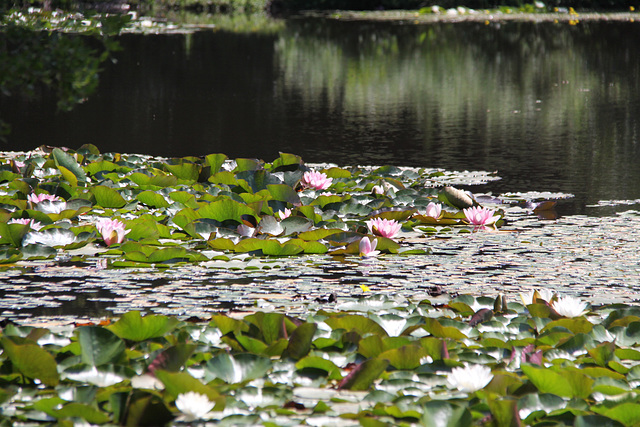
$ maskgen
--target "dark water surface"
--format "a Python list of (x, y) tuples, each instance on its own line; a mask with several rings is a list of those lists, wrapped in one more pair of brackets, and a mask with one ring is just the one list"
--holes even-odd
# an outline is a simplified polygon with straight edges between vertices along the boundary
[(220, 31), (203, 31), (188, 35), (125, 35), (120, 38), (123, 50), (116, 54), (117, 63), (106, 65), (97, 94), (69, 113), (55, 112), (55, 99), (27, 103), (4, 100), (0, 105), (0, 115), (14, 127), (5, 149), (22, 150), (44, 144), (76, 147), (91, 142), (104, 151), (135, 152), (167, 156), (184, 156), (223, 152), (232, 157), (259, 157), (272, 161), (280, 151), (295, 152), (309, 162), (334, 162), (340, 164), (385, 164), (497, 171), (503, 180), (477, 191), (550, 191), (576, 194), (576, 199), (564, 205), (565, 213), (601, 214), (602, 210), (584, 207), (604, 199), (640, 200), (640, 54), (640, 23), (583, 22), (576, 26), (548, 23), (472, 23), (407, 25), (396, 23), (346, 22), (301, 19), (288, 21), (282, 31), (271, 34), (236, 34)]

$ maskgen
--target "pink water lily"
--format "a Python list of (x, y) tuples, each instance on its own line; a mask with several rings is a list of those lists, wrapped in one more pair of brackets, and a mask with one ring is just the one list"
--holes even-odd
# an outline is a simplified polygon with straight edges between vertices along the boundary
[(102, 218), (96, 223), (96, 227), (100, 233), (106, 245), (109, 246), (118, 243), (118, 244), (123, 242), (126, 234), (127, 234), (132, 230), (125, 230), (125, 224), (118, 219)]
[(43, 226), (41, 223), (31, 218), (23, 218), (15, 219), (15, 218), (8, 221), (8, 224), (13, 224), (17, 223), (18, 224), (29, 225), (30, 228), (37, 231), (41, 229)]
[(463, 210), (467, 220), (469, 223), (478, 227), (493, 224), (500, 219), (500, 215), (494, 215), (495, 211), (484, 207), (477, 206), (469, 208)]
[(322, 190), (326, 189), (330, 187), (332, 183), (332, 178), (328, 178), (326, 174), (324, 173), (313, 171), (309, 171), (304, 173), (301, 183), (305, 188), (310, 188), (316, 190)]
[(433, 202), (431, 202), (427, 205), (426, 210), (426, 216), (428, 216), (436, 219), (440, 217), (442, 209), (441, 205)]
[(290, 216), (292, 212), (291, 209), (285, 208), (284, 211), (279, 211), (275, 214), (282, 220), (289, 217)]
[(360, 256), (365, 257), (373, 257), (377, 256), (380, 252), (375, 250), (377, 243), (377, 238), (370, 241), (368, 237), (363, 237), (359, 244), (359, 248)]
[(391, 220), (379, 218), (373, 218), (373, 219), (366, 221), (367, 226), (372, 234), (384, 237), (391, 238), (395, 237), (399, 232), (401, 228), (401, 224), (395, 220)]
[(63, 200), (60, 197), (53, 195), (43, 193), (39, 194), (32, 193), (27, 196), (27, 200), (33, 204), (36, 204), (46, 200), (54, 202), (55, 201), (59, 201)]

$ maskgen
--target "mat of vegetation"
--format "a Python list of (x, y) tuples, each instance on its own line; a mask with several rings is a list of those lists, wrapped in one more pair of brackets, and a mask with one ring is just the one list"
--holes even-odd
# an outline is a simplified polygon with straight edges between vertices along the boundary
[[(373, 295), (364, 280), (359, 285), (365, 297), (334, 304), (331, 295), (296, 311), (254, 308), (244, 313), (220, 312), (189, 318), (129, 311), (103, 323), (25, 326), (4, 319), (0, 345), (0, 409), (4, 425), (23, 423), (154, 425), (189, 423), (288, 425), (473, 425), (562, 424), (587, 425), (637, 425), (640, 421), (637, 388), (639, 377), (640, 310), (624, 304), (595, 305), (544, 286), (522, 294), (520, 303), (500, 295), (494, 298), (465, 296), (410, 300)], [(136, 269), (160, 272), (171, 266), (195, 277), (194, 268), (242, 272), (273, 268), (279, 260), (332, 256), (327, 262), (338, 269), (342, 259), (356, 259), (376, 277), (376, 257), (411, 262), (434, 255), (429, 243), (441, 252), (466, 250), (441, 243), (452, 237), (511, 236), (497, 231), (513, 215), (534, 231), (539, 218), (553, 218), (552, 201), (568, 195), (535, 193), (477, 197), (452, 186), (484, 183), (499, 178), (491, 173), (390, 167), (307, 165), (297, 155), (283, 154), (270, 163), (255, 159), (228, 159), (222, 154), (171, 159), (103, 152), (91, 145), (75, 150), (45, 147), (26, 153), (4, 153), (0, 167), (0, 245), (6, 286), (29, 288), (28, 277), (59, 274), (64, 265), (78, 265), (81, 277), (104, 271), (134, 277)], [(488, 263), (499, 269), (526, 253), (515, 252), (499, 262), (497, 248), (482, 243)], [(299, 264), (290, 274), (322, 274), (325, 270)], [(18, 280), (12, 271), (36, 273)], [(136, 300), (136, 285), (123, 287)], [(457, 274), (446, 267), (437, 277)], [(168, 287), (180, 293), (180, 283)]]
[[(113, 153), (101, 154), (95, 146), (86, 146), (75, 152), (55, 148), (6, 156), (0, 168), (0, 263), (11, 264), (21, 260), (46, 260), (74, 255), (77, 260), (100, 256), (105, 266), (120, 267), (196, 263), (213, 260), (228, 260), (236, 254), (279, 257), (303, 254), (361, 255), (367, 257), (379, 254), (428, 254), (427, 250), (401, 244), (394, 240), (402, 228), (421, 234), (471, 232), (494, 229), (502, 223), (503, 212), (480, 206), (474, 195), (447, 185), (454, 183), (481, 183), (500, 178), (483, 172), (450, 173), (440, 170), (388, 167), (326, 167), (316, 171), (307, 166), (298, 155), (284, 154), (270, 163), (255, 159), (228, 159), (224, 154), (168, 159)], [(508, 203), (525, 203), (521, 196), (505, 197)], [(535, 209), (543, 209), (550, 202), (544, 202)]]
[(174, 317), (127, 312), (116, 321), (52, 329), (5, 325), (0, 340), (3, 350), (0, 360), (0, 407), (3, 425), (54, 423), (73, 425), (77, 422), (139, 426), (189, 423), (231, 425), (438, 425), (459, 426), (482, 425), (639, 425), (640, 405), (637, 388), (640, 383), (640, 308), (620, 305), (593, 308), (576, 299), (538, 292), (524, 295), (522, 303), (464, 295), (440, 305), (427, 300), (403, 304), (371, 296), (342, 311), (320, 310), (303, 317), (260, 311), (238, 318), (219, 313), (208, 319), (179, 320)]

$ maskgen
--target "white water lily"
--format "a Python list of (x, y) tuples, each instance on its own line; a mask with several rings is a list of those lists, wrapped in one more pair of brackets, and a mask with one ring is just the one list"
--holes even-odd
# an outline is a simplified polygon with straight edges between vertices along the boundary
[(207, 396), (193, 391), (190, 392), (179, 394), (175, 402), (176, 407), (183, 415), (179, 418), (183, 421), (188, 422), (204, 418), (212, 410), (215, 404), (209, 400)]
[(482, 365), (468, 365), (466, 366), (453, 368), (450, 374), (448, 375), (447, 380), (450, 385), (462, 392), (471, 393), (483, 388), (494, 378), (490, 368)]
[(552, 306), (555, 311), (562, 316), (571, 318), (580, 316), (586, 313), (588, 307), (588, 303), (583, 301), (578, 298), (573, 297), (569, 296), (565, 296), (557, 299), (557, 300), (552, 302)]

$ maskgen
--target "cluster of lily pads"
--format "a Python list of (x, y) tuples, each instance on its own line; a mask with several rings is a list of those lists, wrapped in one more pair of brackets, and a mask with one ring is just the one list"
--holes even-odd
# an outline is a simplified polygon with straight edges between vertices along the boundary
[(522, 297), (522, 302), (464, 295), (440, 304), (425, 301), (391, 300), (373, 296), (298, 318), (275, 312), (259, 312), (234, 317), (217, 313), (210, 318), (182, 321), (173, 317), (127, 312), (116, 321), (62, 328), (48, 328), (5, 325), (0, 340), (0, 415), (5, 423), (115, 424), (133, 426), (189, 423), (231, 425), (438, 425), (459, 426), (482, 425), (630, 425), (640, 424), (640, 399), (636, 390), (640, 382), (640, 308), (625, 306), (592, 307), (578, 300), (567, 301), (536, 291)]
[[(14, 263), (20, 260), (36, 260), (71, 257), (81, 260), (98, 257), (109, 266), (165, 265), (169, 263), (226, 260), (235, 254), (254, 256), (290, 256), (300, 254), (321, 254), (374, 256), (378, 254), (425, 254), (429, 251), (403, 243), (403, 233), (418, 237), (436, 233), (467, 232), (494, 229), (502, 223), (503, 212), (480, 206), (471, 194), (448, 185), (451, 175), (443, 171), (392, 167), (324, 167), (312, 169), (297, 155), (283, 153), (270, 163), (255, 159), (228, 159), (224, 154), (168, 159), (113, 153), (100, 153), (95, 146), (87, 145), (75, 151), (44, 147), (28, 153), (6, 153), (0, 163), (0, 263)], [(494, 175), (476, 172), (474, 179), (484, 181), (498, 179)]]

